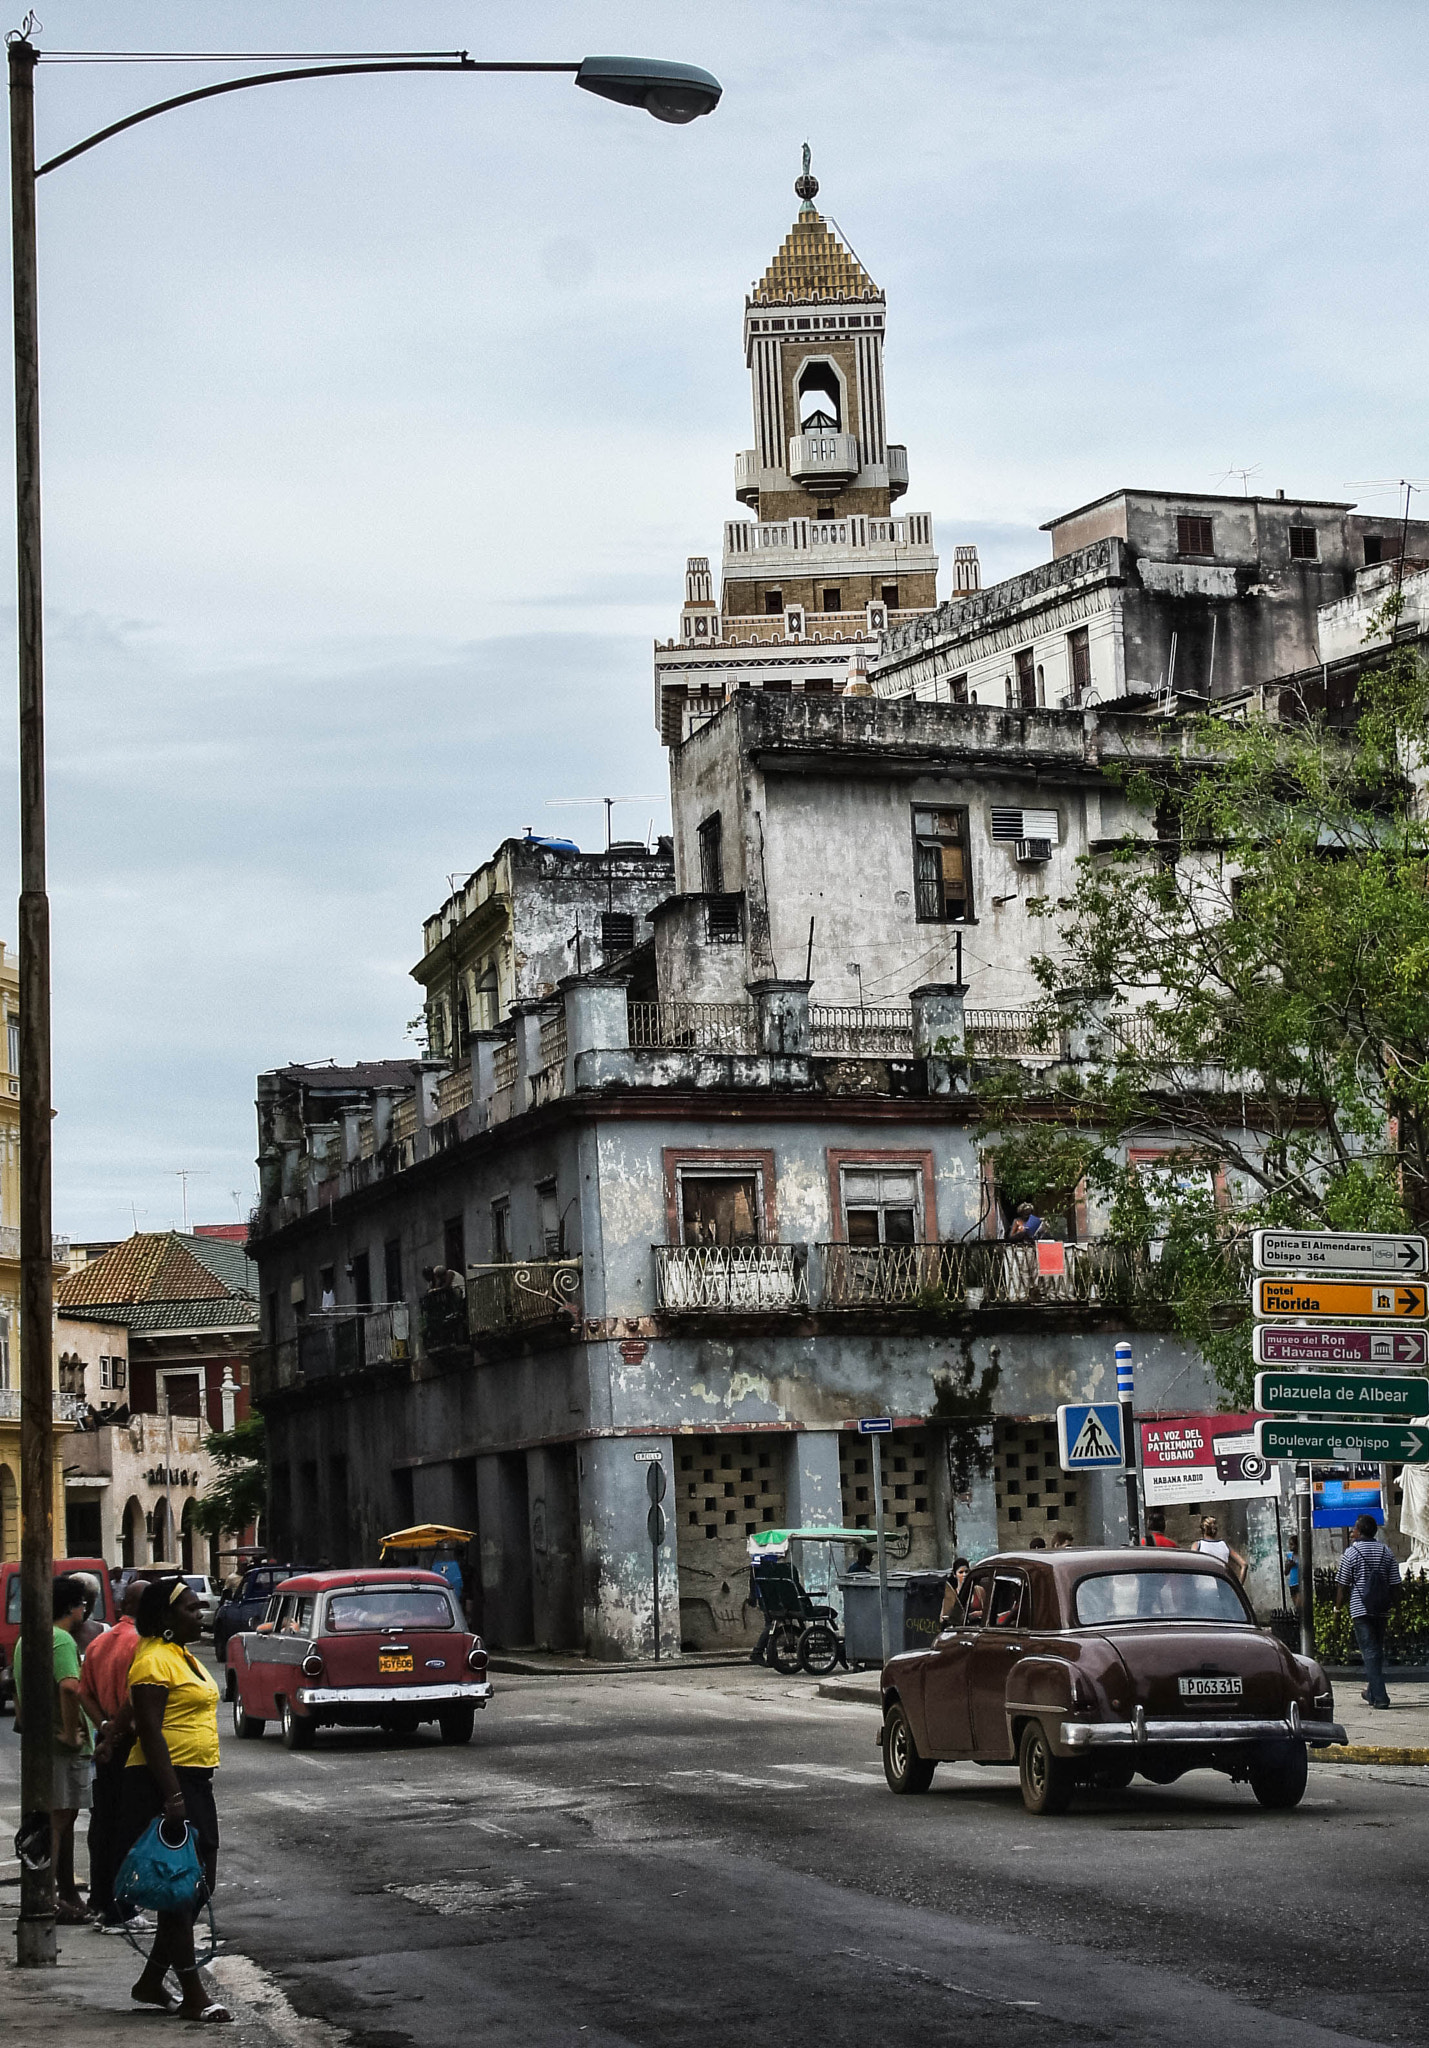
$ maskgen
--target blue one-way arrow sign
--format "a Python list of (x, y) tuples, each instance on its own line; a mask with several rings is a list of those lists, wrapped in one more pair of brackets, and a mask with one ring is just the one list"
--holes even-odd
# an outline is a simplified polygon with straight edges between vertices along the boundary
[(860, 1434), (867, 1435), (892, 1433), (893, 1424), (890, 1417), (868, 1417), (858, 1419), (857, 1429)]

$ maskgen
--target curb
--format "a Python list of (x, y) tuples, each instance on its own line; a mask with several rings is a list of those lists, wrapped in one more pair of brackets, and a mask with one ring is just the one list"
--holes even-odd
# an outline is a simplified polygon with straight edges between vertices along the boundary
[(850, 1678), (821, 1680), (816, 1687), (817, 1696), (835, 1701), (870, 1706), (876, 1708), (881, 1706), (880, 1680), (876, 1676), (871, 1680)]
[(1429, 1747), (1402, 1747), (1386, 1745), (1350, 1744), (1342, 1746), (1327, 1746), (1310, 1750), (1311, 1761), (1330, 1763), (1424, 1766), (1429, 1765)]
[(662, 1676), (691, 1670), (736, 1668), (749, 1662), (748, 1650), (734, 1652), (685, 1654), (656, 1661), (652, 1659), (602, 1663), (583, 1659), (553, 1661), (525, 1658), (517, 1654), (490, 1653), (487, 1668), (492, 1672), (507, 1675), (562, 1678), (581, 1676)]

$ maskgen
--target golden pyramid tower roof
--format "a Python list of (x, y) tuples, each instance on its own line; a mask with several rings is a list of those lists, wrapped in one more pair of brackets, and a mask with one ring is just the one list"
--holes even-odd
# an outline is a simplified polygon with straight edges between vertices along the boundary
[(826, 220), (810, 207), (803, 208), (761, 281), (752, 289), (750, 305), (774, 305), (798, 302), (846, 302), (882, 298), (878, 288), (857, 259), (830, 228)]

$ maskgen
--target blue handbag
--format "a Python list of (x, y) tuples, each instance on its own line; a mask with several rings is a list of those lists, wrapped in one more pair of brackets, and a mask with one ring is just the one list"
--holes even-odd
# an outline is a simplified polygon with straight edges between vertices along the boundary
[(196, 1912), (206, 1900), (207, 1888), (192, 1827), (185, 1821), (182, 1842), (176, 1845), (164, 1839), (162, 1820), (155, 1818), (127, 1854), (113, 1886), (116, 1901), (159, 1912)]

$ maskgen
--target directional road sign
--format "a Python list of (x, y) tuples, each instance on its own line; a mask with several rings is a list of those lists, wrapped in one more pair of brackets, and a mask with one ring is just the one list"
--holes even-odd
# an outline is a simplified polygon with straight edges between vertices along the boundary
[(1429, 1272), (1429, 1241), (1420, 1235), (1288, 1232), (1260, 1230), (1253, 1233), (1253, 1260), (1257, 1269), (1270, 1272), (1371, 1274), (1381, 1277), (1395, 1275), (1412, 1278)]
[(887, 1417), (868, 1417), (858, 1419), (857, 1428), (859, 1433), (865, 1435), (892, 1433), (892, 1420)]
[(1316, 1422), (1268, 1421), (1256, 1424), (1257, 1451), (1268, 1460), (1315, 1460), (1338, 1463), (1429, 1463), (1429, 1428), (1418, 1429), (1402, 1424), (1384, 1424), (1345, 1420)]
[(1421, 1321), (1429, 1319), (1429, 1288), (1422, 1284), (1330, 1279), (1287, 1279), (1260, 1277), (1253, 1284), (1253, 1303), (1257, 1318), (1324, 1318), (1369, 1317)]
[(1255, 1381), (1255, 1407), (1272, 1415), (1384, 1416), (1410, 1418), (1429, 1415), (1429, 1379), (1364, 1373), (1306, 1373), (1258, 1372)]
[(1121, 1470), (1125, 1464), (1121, 1406), (1117, 1401), (1063, 1405), (1058, 1408), (1057, 1417), (1061, 1468), (1068, 1472), (1092, 1470)]
[(1424, 1367), (1429, 1364), (1429, 1331), (1326, 1326), (1305, 1328), (1259, 1324), (1253, 1331), (1253, 1356), (1257, 1366), (1319, 1365)]

